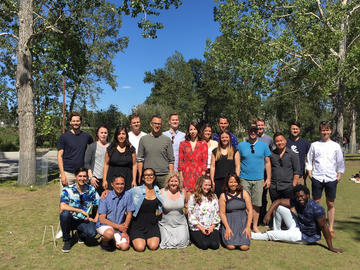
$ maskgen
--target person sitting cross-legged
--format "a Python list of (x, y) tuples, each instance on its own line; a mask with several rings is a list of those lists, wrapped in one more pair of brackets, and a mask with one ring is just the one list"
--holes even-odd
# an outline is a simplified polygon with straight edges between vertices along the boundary
[[(254, 240), (266, 240), (279, 241), (303, 244), (309, 244), (317, 242), (321, 239), (321, 231), (325, 238), (329, 250), (335, 253), (342, 253), (343, 250), (334, 248), (332, 245), (332, 239), (329, 228), (326, 223), (324, 208), (316, 202), (310, 198), (310, 190), (305, 186), (299, 185), (294, 188), (294, 200), (286, 199), (279, 199), (273, 202), (269, 210), (264, 218), (264, 224), (268, 223), (272, 214), (274, 214), (274, 230), (271, 230), (264, 233), (251, 233), (251, 238)], [(288, 230), (281, 230), (281, 224), (283, 220)], [(290, 209), (294, 207), (297, 214), (296, 216)]]
[(96, 224), (98, 216), (97, 213), (94, 219), (89, 216), (91, 211), (94, 206), (98, 206), (99, 202), (99, 197), (95, 188), (87, 183), (88, 179), (88, 170), (85, 168), (78, 168), (75, 172), (75, 184), (65, 186), (62, 191), (60, 201), (60, 224), (63, 236), (64, 245), (62, 249), (63, 252), (69, 252), (72, 246), (71, 242), (70, 231), (76, 229), (79, 238), (79, 242), (87, 242), (97, 235), (95, 222)]
[(102, 235), (102, 240), (101, 245), (103, 249), (108, 251), (113, 250), (113, 241), (114, 239), (116, 248), (123, 250), (128, 250), (130, 241), (127, 232), (129, 226), (132, 218), (132, 213), (135, 209), (131, 193), (125, 190), (125, 180), (123, 176), (118, 176), (112, 179), (111, 185), (113, 189), (105, 198), (100, 200), (99, 209), (98, 208), (99, 219), (97, 223), (97, 232)]

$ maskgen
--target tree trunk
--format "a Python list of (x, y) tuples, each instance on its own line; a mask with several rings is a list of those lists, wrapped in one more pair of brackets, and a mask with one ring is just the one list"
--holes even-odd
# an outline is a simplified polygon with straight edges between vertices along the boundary
[(357, 153), (356, 142), (356, 124), (357, 114), (356, 109), (354, 104), (352, 104), (351, 108), (350, 125), (351, 129), (350, 130), (349, 150), (349, 154), (350, 152), (352, 154)]
[(35, 183), (36, 179), (35, 139), (34, 99), (32, 85), (33, 87), (32, 74), (32, 54), (28, 46), (28, 43), (33, 32), (33, 15), (32, 0), (21, 0), (19, 8), (19, 39), (17, 51), (17, 60), (16, 83), (18, 102), (19, 135), (20, 152), (19, 157), (19, 168), (18, 183), (22, 185), (31, 185)]

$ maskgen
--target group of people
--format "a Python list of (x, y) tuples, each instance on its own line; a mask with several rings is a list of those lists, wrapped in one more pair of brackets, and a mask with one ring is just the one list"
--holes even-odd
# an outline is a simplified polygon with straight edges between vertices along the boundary
[[(63, 252), (69, 252), (74, 241), (70, 234), (76, 228), (79, 242), (86, 242), (94, 238), (98, 232), (101, 236), (101, 247), (105, 250), (121, 249), (126, 251), (131, 246), (137, 251), (171, 248), (185, 248), (191, 243), (202, 249), (217, 249), (221, 243), (228, 249), (249, 250), (250, 239), (283, 241), (299, 243), (312, 243), (320, 240), (322, 231), (330, 251), (343, 252), (332, 247), (332, 240), (335, 236), (334, 227), (336, 186), (344, 172), (344, 160), (340, 146), (330, 139), (331, 127), (330, 122), (321, 122), (319, 128), (321, 139), (311, 144), (305, 139), (300, 137), (301, 125), (295, 122), (290, 125), (290, 138), (277, 131), (272, 138), (265, 134), (265, 121), (259, 118), (248, 126), (248, 135), (240, 144), (234, 134), (228, 131), (229, 122), (225, 116), (220, 116), (218, 122), (219, 132), (214, 134), (210, 123), (201, 126), (193, 122), (189, 123), (185, 133), (179, 131), (179, 114), (169, 115), (169, 130), (162, 133), (162, 118), (158, 115), (153, 116), (150, 123), (151, 131), (148, 135), (141, 131), (140, 117), (136, 113), (130, 116), (130, 133), (125, 126), (116, 128), (112, 142), (109, 143), (109, 129), (105, 126), (98, 126), (94, 142), (88, 133), (81, 131), (81, 114), (72, 113), (70, 119), (71, 130), (60, 136), (58, 146), (58, 162), (61, 180), (60, 221), (64, 243)], [(325, 189), (329, 227), (326, 223), (325, 209), (319, 204), (323, 189)], [(268, 223), (273, 215), (272, 229), (262, 234), (257, 225)], [(307, 176), (312, 180), (312, 200), (306, 184)], [(272, 203), (268, 211), (266, 198), (268, 189)], [(282, 221), (286, 226), (286, 230), (282, 230)]]

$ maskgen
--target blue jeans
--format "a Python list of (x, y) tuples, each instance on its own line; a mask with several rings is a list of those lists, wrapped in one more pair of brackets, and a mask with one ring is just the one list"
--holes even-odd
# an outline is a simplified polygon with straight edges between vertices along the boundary
[(97, 234), (96, 229), (96, 225), (94, 222), (88, 221), (81, 219), (74, 219), (70, 211), (63, 211), (60, 215), (60, 223), (61, 229), (63, 233), (63, 241), (66, 241), (70, 239), (70, 231), (76, 229), (78, 233), (78, 236), (82, 239), (90, 238), (94, 238)]

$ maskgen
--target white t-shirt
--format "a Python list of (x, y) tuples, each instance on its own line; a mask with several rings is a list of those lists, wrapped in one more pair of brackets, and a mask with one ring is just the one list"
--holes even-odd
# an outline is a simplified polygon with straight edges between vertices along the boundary
[(140, 138), (148, 134), (146, 133), (141, 131), (138, 136), (134, 136), (136, 135), (131, 131), (127, 134), (129, 135), (129, 140), (132, 145), (136, 150), (136, 154), (138, 153), (138, 149)]

